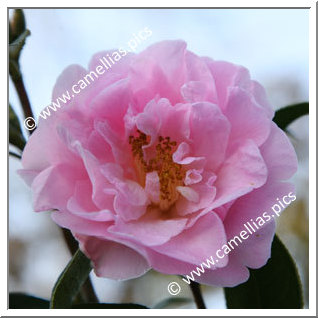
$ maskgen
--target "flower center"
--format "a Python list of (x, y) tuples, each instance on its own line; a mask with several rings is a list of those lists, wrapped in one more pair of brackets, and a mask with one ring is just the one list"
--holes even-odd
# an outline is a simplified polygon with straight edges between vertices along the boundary
[(150, 144), (150, 137), (138, 130), (137, 129), (138, 136), (129, 136), (129, 144), (131, 145), (133, 156), (135, 160), (136, 170), (141, 184), (144, 188), (145, 184), (146, 174), (150, 172), (156, 171), (159, 177), (160, 187), (160, 195), (159, 206), (161, 210), (167, 210), (177, 201), (179, 194), (176, 190), (176, 186), (182, 186), (184, 178), (186, 173), (180, 164), (174, 163), (172, 156), (176, 149), (177, 143), (176, 141), (171, 141), (169, 137), (165, 137), (159, 136), (156, 146), (152, 149), (148, 149), (150, 153), (152, 153), (151, 159), (147, 160), (144, 157), (144, 151), (143, 146)]

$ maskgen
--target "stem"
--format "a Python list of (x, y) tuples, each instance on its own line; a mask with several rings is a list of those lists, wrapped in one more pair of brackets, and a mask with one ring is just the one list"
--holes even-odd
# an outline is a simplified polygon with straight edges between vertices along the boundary
[(13, 76), (11, 76), (13, 82), (16, 90), (18, 94), (19, 99), (22, 106), (25, 118), (29, 117), (33, 117), (33, 114), (31, 106), (25, 87), (22, 76), (21, 74), (19, 77)]
[(206, 309), (206, 308), (201, 292), (200, 288), (200, 284), (199, 284), (195, 282), (191, 282), (190, 286), (192, 293), (194, 297), (195, 302), (198, 309)]
[[(30, 30), (25, 29), (25, 25), (24, 16), (22, 11), (15, 11), (15, 27), (16, 31), (20, 33), (17, 39), (16, 39), (11, 43), (9, 45), (9, 73), (13, 82), (19, 98), (24, 114), (25, 118), (29, 117), (33, 117), (33, 114), (31, 106), (25, 87), (20, 69), (19, 58), (27, 37), (30, 35)], [(25, 30), (22, 32), (23, 28)]]
[(74, 255), (78, 248), (78, 244), (76, 240), (73, 237), (71, 233), (68, 229), (62, 228), (61, 228), (64, 239), (71, 254)]
[(19, 159), (21, 159), (21, 156), (13, 152), (9, 151), (9, 155), (10, 155)]
[[(88, 277), (81, 289), (81, 295), (85, 302), (92, 303), (98, 303), (99, 301), (94, 290), (90, 277)], [(62, 228), (62, 232), (66, 243), (71, 254), (74, 255), (78, 248), (78, 243), (74, 238), (70, 231), (64, 228)]]

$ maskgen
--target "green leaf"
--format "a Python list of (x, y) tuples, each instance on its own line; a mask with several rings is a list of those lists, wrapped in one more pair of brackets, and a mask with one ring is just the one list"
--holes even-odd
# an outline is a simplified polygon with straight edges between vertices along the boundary
[(161, 301), (152, 308), (156, 309), (171, 308), (175, 308), (181, 305), (182, 305), (193, 302), (191, 301), (193, 300), (189, 298), (179, 297), (169, 297), (171, 298), (167, 298)]
[(234, 309), (299, 309), (303, 307), (301, 285), (296, 266), (286, 247), (282, 243), (279, 238), (275, 235), (272, 246), (271, 257), (265, 266), (256, 270), (250, 269), (250, 277), (247, 282), (232, 288), (224, 288), (227, 306), (227, 308)]
[(142, 305), (131, 303), (117, 303), (119, 304), (111, 303), (87, 303), (85, 304), (77, 304), (72, 306), (73, 309), (150, 309), (147, 307)]
[(29, 295), (22, 293), (10, 293), (9, 296), (9, 309), (49, 309), (49, 301), (44, 299)]
[(9, 105), (9, 142), (13, 145), (20, 149), (22, 152), (23, 150), (26, 142), (22, 133), (19, 121), (11, 105)]
[[(9, 293), (9, 309), (49, 309), (50, 305), (49, 300), (44, 299), (22, 293)], [(81, 303), (79, 304), (74, 304), (70, 307), (73, 309), (150, 309), (143, 305), (131, 303)]]
[(65, 308), (63, 309), (71, 308), (74, 299), (78, 293), (82, 285), (88, 277), (90, 272), (92, 268), (90, 260), (78, 249), (71, 260), (66, 267), (58, 279), (53, 289), (50, 304), (50, 308)]
[(293, 105), (288, 106), (280, 109), (276, 111), (273, 120), (282, 130), (285, 130), (288, 125), (295, 120), (301, 116), (309, 114), (309, 103), (307, 102), (303, 102), (305, 103), (301, 103)]

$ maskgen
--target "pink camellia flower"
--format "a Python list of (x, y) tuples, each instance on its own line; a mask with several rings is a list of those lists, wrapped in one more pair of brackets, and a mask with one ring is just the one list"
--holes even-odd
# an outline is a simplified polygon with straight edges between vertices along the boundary
[[(81, 250), (92, 260), (96, 275), (120, 280), (134, 278), (142, 275), (152, 268), (162, 273), (186, 275), (208, 258), (244, 229), (243, 224), (269, 211), (277, 199), (293, 191), (293, 185), (285, 181), (296, 172), (297, 162), (294, 150), (285, 134), (272, 121), (273, 111), (260, 84), (252, 80), (247, 69), (230, 63), (198, 56), (187, 50), (184, 41), (164, 41), (151, 46), (139, 54), (127, 54), (71, 100), (45, 120), (40, 120), (38, 127), (29, 140), (23, 153), (21, 175), (32, 188), (35, 212), (53, 209), (52, 218), (58, 225), (70, 229), (79, 242)], [(234, 286), (247, 280), (249, 276), (249, 268), (258, 268), (264, 265), (270, 256), (271, 245), (275, 230), (274, 219), (224, 257), (197, 279), (201, 283), (223, 286)], [(102, 57), (115, 51), (94, 54), (87, 70), (78, 65), (71, 65), (60, 75), (53, 91), (53, 101), (101, 64)]]

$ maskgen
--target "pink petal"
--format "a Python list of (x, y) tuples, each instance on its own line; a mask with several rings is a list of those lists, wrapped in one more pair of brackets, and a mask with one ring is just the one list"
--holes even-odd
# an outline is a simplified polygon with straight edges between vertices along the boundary
[[(194, 81), (208, 83), (210, 87), (209, 90), (211, 91), (211, 95), (216, 95), (216, 90), (213, 76), (212, 75), (208, 65), (204, 62), (206, 61), (192, 52), (188, 51), (187, 50), (185, 55), (186, 59), (186, 65), (187, 69), (186, 80), (185, 82)], [(214, 101), (208, 100), (212, 102), (217, 102), (217, 100)]]
[(65, 210), (64, 211), (55, 211), (51, 213), (51, 218), (61, 227), (70, 229), (71, 231), (76, 233), (85, 235), (94, 236), (106, 237), (108, 236), (107, 232), (109, 227), (114, 222), (103, 222), (92, 220), (87, 219), (70, 213)]
[[(288, 183), (274, 181), (276, 182), (270, 182), (260, 188), (255, 190), (239, 199), (234, 203), (230, 209), (224, 222), (228, 238), (238, 235), (243, 230), (247, 230), (244, 226), (248, 221), (257, 232), (249, 237), (233, 251), (241, 261), (242, 264), (251, 268), (258, 268), (264, 265), (270, 256), (271, 252), (271, 244), (275, 231), (275, 224), (274, 220), (277, 216), (272, 210), (272, 206), (277, 203), (277, 198), (281, 199), (290, 192), (294, 192), (294, 188), (292, 184)], [(267, 220), (263, 215), (265, 211), (271, 219)], [(259, 229), (258, 231), (253, 223), (254, 220)], [(258, 222), (265, 223), (261, 226), (257, 225)]]
[(252, 96), (245, 91), (237, 87), (235, 88), (229, 88), (228, 93), (228, 98), (227, 107), (224, 113), (230, 122), (231, 124), (231, 135), (230, 139), (232, 144), (240, 140), (251, 139), (259, 146), (265, 142), (270, 132), (271, 122), (267, 115), (265, 110), (257, 105), (253, 100)]
[(85, 149), (79, 144), (77, 144), (77, 149), (82, 158), (92, 186), (92, 199), (94, 203), (98, 208), (103, 209), (111, 210), (113, 206), (113, 195), (105, 192), (104, 190), (107, 188), (113, 188), (107, 181), (103, 175), (100, 170), (100, 164), (98, 160), (90, 152)]
[[(241, 265), (240, 260), (237, 259), (236, 255), (229, 254), (229, 260), (227, 266), (213, 270), (206, 270), (204, 274), (199, 277), (195, 275), (193, 276), (196, 282), (209, 285), (224, 287), (233, 287), (243, 283), (248, 280), (249, 276), (249, 271), (246, 267)], [(191, 269), (194, 270), (196, 269)]]
[(266, 181), (267, 177), (267, 168), (258, 148), (252, 140), (246, 140), (239, 145), (237, 149), (225, 162), (217, 174), (217, 179), (215, 183), (215, 186), (217, 190), (217, 194), (214, 202), (211, 208), (216, 208), (253, 190), (253, 189), (261, 187)]
[(34, 210), (37, 212), (46, 210), (55, 209), (65, 209), (67, 204), (68, 198), (73, 194), (75, 182), (77, 181), (77, 178), (81, 176), (78, 171), (71, 166), (64, 164), (60, 164), (46, 169), (39, 173), (32, 183), (33, 199)]
[(190, 185), (198, 183), (202, 180), (202, 176), (201, 174), (203, 170), (203, 169), (198, 170), (196, 169), (189, 169), (188, 171), (187, 169), (186, 176), (184, 182), (185, 185)]
[(150, 46), (139, 54), (131, 65), (131, 81), (134, 94), (137, 98), (137, 103), (140, 104), (140, 109), (142, 109), (146, 103), (157, 95), (164, 96), (169, 99), (173, 105), (182, 100), (180, 92), (180, 88), (184, 82), (186, 74), (185, 59), (186, 43), (182, 41), (163, 41)]
[[(226, 236), (223, 224), (219, 218), (213, 211), (200, 218), (191, 228), (184, 231), (170, 240), (170, 241), (160, 246), (153, 247), (153, 249), (162, 254), (178, 259), (178, 260), (194, 264), (199, 265), (208, 258), (216, 255), (216, 251), (222, 247), (226, 242)], [(227, 257), (225, 257), (217, 263), (215, 267), (222, 267), (227, 265)]]
[(40, 171), (29, 169), (31, 170), (25, 169), (19, 169), (17, 172), (24, 181), (28, 186), (31, 186), (32, 183), (36, 177), (40, 172)]
[(147, 261), (143, 256), (133, 249), (129, 247), (119, 243), (94, 237), (79, 235), (77, 235), (77, 239), (79, 239), (81, 248), (84, 252), (93, 262), (94, 266), (94, 270), (97, 276), (109, 278), (117, 280), (123, 280), (135, 278), (145, 274), (150, 268), (150, 267)]
[[(136, 127), (145, 134), (151, 137), (150, 139), (150, 143), (146, 146), (143, 148), (147, 148), (153, 145), (157, 140), (158, 135), (161, 124), (160, 118), (156, 116), (151, 116), (151, 114), (144, 113), (140, 113), (136, 118)], [(152, 101), (151, 101), (148, 105), (149, 105), (156, 102)]]
[(186, 54), (186, 77), (185, 84), (181, 87), (181, 91), (185, 101), (193, 103), (193, 102), (208, 101), (217, 104), (218, 101), (216, 88), (215, 86), (214, 79), (207, 65), (203, 59), (191, 52), (187, 51)]
[(127, 111), (129, 103), (131, 102), (131, 93), (129, 87), (129, 83), (127, 79), (122, 79), (112, 84), (104, 89), (91, 100), (90, 105), (91, 110), (94, 112), (94, 117), (100, 119), (98, 120), (106, 119), (108, 124), (119, 136), (123, 136), (125, 139), (124, 118)]
[(245, 89), (249, 89), (250, 85), (250, 78), (249, 71), (244, 67), (227, 62), (223, 61), (214, 61), (208, 58), (203, 58), (209, 67), (210, 71), (213, 76), (216, 88), (218, 95), (218, 104), (221, 109), (225, 110), (227, 106), (228, 96), (228, 87), (233, 87), (237, 86)]
[[(52, 96), (52, 100), (54, 101), (61, 97), (68, 89), (71, 93), (72, 86), (77, 83), (80, 80), (88, 73), (86, 69), (79, 65), (74, 64), (69, 66), (60, 74), (61, 75), (57, 78), (53, 91)], [(80, 98), (82, 94), (82, 93), (78, 95)], [(59, 111), (55, 113), (58, 114)], [(86, 93), (84, 92), (83, 92), (84, 95)]]
[[(64, 144), (59, 135), (55, 125), (55, 121), (52, 116), (52, 119), (42, 120), (44, 124), (39, 124), (36, 130), (32, 134), (29, 139), (24, 149), (22, 156), (22, 165), (25, 169), (41, 171), (47, 168), (51, 165), (55, 165), (61, 163), (71, 163), (74, 165), (78, 165), (79, 161), (76, 155), (70, 151), (67, 145)], [(63, 156), (60, 154), (63, 153)], [(36, 156), (33, 154), (37, 154)]]
[(191, 187), (177, 186), (176, 189), (181, 195), (189, 201), (196, 203), (198, 203), (200, 199), (200, 197), (198, 193), (193, 189)]
[(138, 113), (142, 112), (147, 104), (152, 100), (157, 98), (159, 96), (165, 96), (172, 100), (178, 101), (180, 99), (179, 92), (172, 87), (168, 82), (168, 80), (164, 74), (162, 70), (155, 60), (145, 56), (143, 57), (137, 57), (135, 61), (130, 65), (130, 71), (131, 87), (135, 102), (133, 109)]
[(190, 148), (189, 144), (185, 142), (181, 142), (178, 147), (176, 151), (174, 152), (172, 157), (174, 162), (179, 164), (186, 165), (193, 164), (191, 163), (198, 162), (204, 165), (205, 161), (205, 158), (203, 157), (198, 157), (188, 156), (190, 153)]
[(183, 218), (175, 219), (164, 219), (160, 217), (161, 212), (154, 210), (148, 210), (146, 214), (137, 220), (135, 221), (125, 222), (120, 218), (118, 218), (114, 226), (113, 226), (108, 230), (112, 233), (115, 233), (145, 245), (146, 246), (150, 246), (163, 244), (170, 240), (173, 237), (181, 233), (185, 226), (187, 219)]
[(206, 83), (198, 81), (192, 81), (185, 83), (181, 88), (181, 93), (185, 101), (191, 103), (206, 101), (211, 100), (212, 102), (213, 98), (208, 97), (209, 93), (209, 85)]
[(102, 137), (97, 131), (93, 130), (89, 136), (87, 142), (87, 150), (91, 153), (102, 162), (114, 162), (114, 158), (112, 155), (111, 148), (110, 146)]
[(271, 130), (270, 134), (266, 142), (262, 145), (260, 149), (263, 157), (267, 165), (268, 170), (270, 178), (277, 180), (286, 180), (293, 176), (297, 170), (298, 163), (297, 162), (297, 157), (294, 149), (291, 143), (285, 133), (272, 122)]
[(146, 181), (145, 190), (150, 200), (154, 203), (159, 203), (160, 199), (160, 183), (158, 173), (155, 171), (151, 172), (146, 174)]
[(68, 211), (75, 215), (76, 215), (85, 219), (93, 220), (98, 221), (110, 221), (114, 219), (112, 212), (108, 210), (99, 210), (96, 206), (92, 201), (92, 187), (89, 181), (85, 180), (86, 181), (80, 181), (76, 182), (74, 195), (69, 199), (67, 203), (67, 207)]
[(221, 163), (224, 159), (226, 149), (230, 132), (230, 125), (228, 121), (224, 116), (216, 105), (204, 102), (200, 103), (192, 104), (190, 119), (191, 133), (190, 138), (194, 141), (192, 146), (194, 155), (200, 157), (206, 157), (208, 167), (214, 171)]
[(115, 211), (126, 221), (135, 220), (141, 217), (146, 211), (148, 203), (148, 199), (147, 195), (145, 191), (138, 183), (128, 179), (124, 179), (123, 174), (123, 169), (118, 165), (109, 163), (102, 166), (101, 171), (108, 181), (113, 185), (115, 190), (117, 190), (117, 194), (115, 195), (114, 206)]
[(274, 115), (274, 111), (273, 108), (268, 99), (264, 88), (256, 81), (251, 81), (251, 85), (250, 89), (255, 99), (259, 106), (263, 107), (269, 119), (272, 119)]
[(131, 158), (126, 154), (130, 152), (128, 141), (121, 135), (119, 133), (118, 135), (116, 130), (112, 129), (111, 125), (106, 120), (102, 121), (98, 119), (99, 120), (95, 120), (94, 125), (95, 130), (99, 133), (110, 146), (112, 151), (113, 156), (116, 162), (120, 164), (131, 166)]
[[(133, 53), (129, 52), (126, 54), (119, 52), (119, 50), (111, 50), (107, 51), (102, 51), (94, 54), (91, 59), (89, 63), (89, 71), (96, 71), (96, 68), (100, 65), (104, 67), (105, 73), (100, 76), (104, 77), (108, 77), (109, 75), (114, 73), (120, 75), (122, 79), (127, 76), (129, 72), (129, 66), (135, 58), (137, 56)], [(122, 58), (115, 60), (113, 59), (113, 55), (117, 55), (116, 53), (117, 51)], [(115, 63), (113, 64), (109, 58), (112, 58)], [(104, 66), (102, 62), (108, 67), (108, 69)], [(107, 64), (107, 60), (111, 66), (111, 67)]]
[[(150, 118), (153, 118), (152, 123), (156, 126), (152, 129), (156, 132), (160, 131), (160, 134), (164, 137), (170, 137), (170, 140), (177, 141), (183, 141), (188, 139), (190, 134), (189, 119), (189, 114), (192, 107), (188, 104), (180, 104), (173, 106), (170, 104), (169, 100), (162, 98), (156, 102), (154, 101), (149, 102), (145, 108), (144, 113), (138, 116), (137, 122), (140, 128), (144, 128), (140, 125), (146, 118), (148, 122)], [(142, 124), (147, 127), (151, 126), (147, 123)]]
[(186, 43), (182, 41), (161, 41), (161, 42), (154, 44), (150, 46), (139, 55), (141, 57), (145, 56), (146, 57), (151, 56), (157, 63), (161, 68), (166, 76), (171, 82), (169, 83), (176, 85), (179, 81), (182, 82), (183, 78), (183, 70), (185, 58), (186, 48)]
[(177, 260), (177, 259), (157, 252), (151, 248), (147, 248), (147, 258), (148, 258), (152, 268), (157, 271), (161, 273), (173, 275), (184, 275), (190, 273), (190, 272), (193, 268), (193, 264), (188, 263)]
[(191, 185), (191, 189), (196, 192), (199, 196), (198, 202), (190, 201), (184, 197), (180, 197), (176, 203), (176, 208), (178, 215), (182, 216), (199, 211), (199, 210), (207, 208), (210, 210), (216, 195), (216, 188), (208, 183), (210, 178), (211, 174), (207, 172), (203, 173), (203, 178), (201, 182), (196, 184)]

